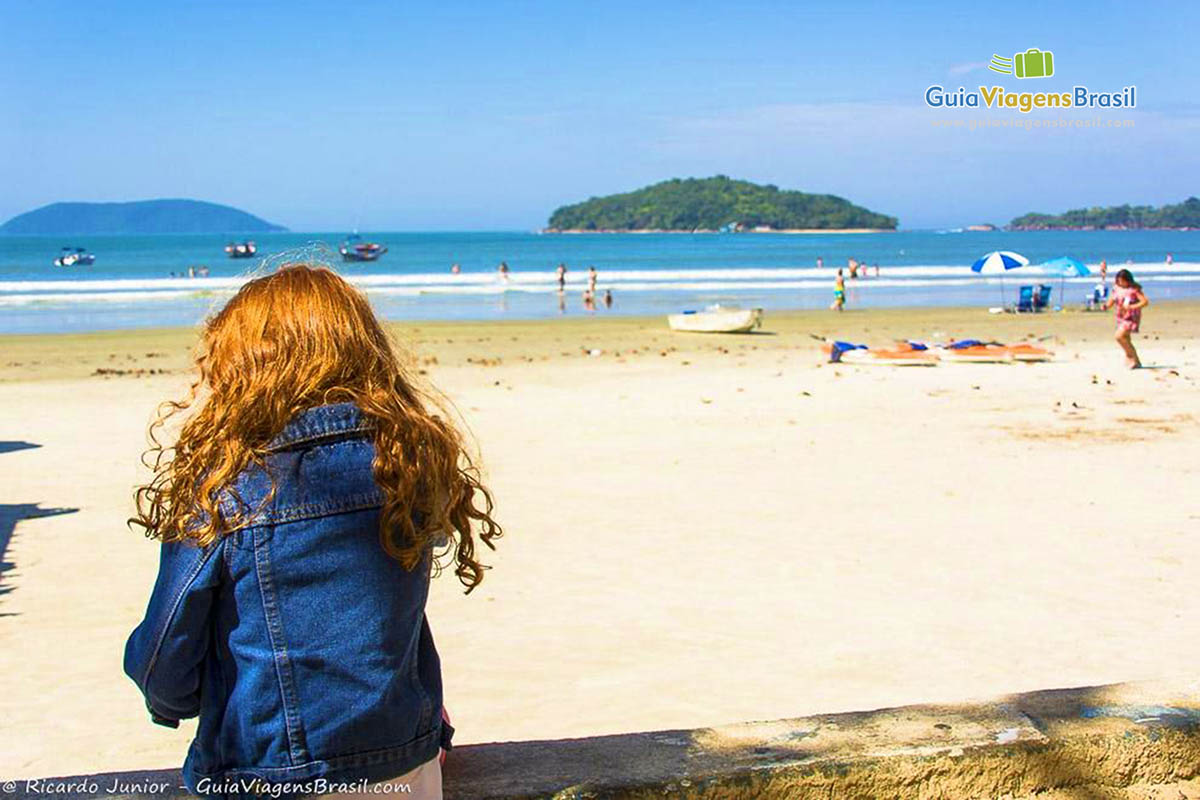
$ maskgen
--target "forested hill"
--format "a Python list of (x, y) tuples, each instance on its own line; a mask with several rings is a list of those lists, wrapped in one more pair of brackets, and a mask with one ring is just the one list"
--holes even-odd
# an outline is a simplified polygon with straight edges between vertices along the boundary
[(1200, 198), (1190, 197), (1182, 203), (1158, 207), (1125, 205), (1071, 210), (1057, 215), (1030, 213), (1013, 219), (1008, 227), (1012, 230), (1099, 229), (1200, 229)]
[(723, 176), (701, 179), (673, 179), (627, 193), (593, 198), (583, 202), (558, 208), (549, 218), (548, 231), (680, 231), (836, 229), (896, 229), (898, 219), (865, 209), (837, 196), (782, 190), (773, 185), (760, 185)]
[(282, 227), (232, 207), (201, 201), (182, 199), (160, 199), (143, 201), (111, 203), (67, 202), (54, 203), (16, 216), (0, 226), (0, 234), (57, 235), (134, 234), (255, 233), (287, 230)]

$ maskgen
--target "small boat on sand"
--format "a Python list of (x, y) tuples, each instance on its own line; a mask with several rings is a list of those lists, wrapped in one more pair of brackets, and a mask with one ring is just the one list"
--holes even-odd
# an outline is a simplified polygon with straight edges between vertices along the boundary
[(96, 257), (84, 248), (74, 247), (62, 247), (60, 254), (53, 262), (56, 267), (64, 267), (85, 266), (92, 265)]
[(257, 249), (256, 244), (252, 241), (247, 241), (243, 242), (231, 242), (225, 246), (224, 250), (230, 258), (253, 258), (257, 253)]
[(728, 306), (714, 305), (702, 311), (694, 311), (690, 310), (668, 316), (668, 324), (672, 330), (691, 332), (718, 333), (744, 333), (761, 327), (763, 312), (762, 308), (744, 309)]
[(388, 251), (386, 247), (376, 243), (362, 241), (360, 236), (354, 234), (347, 237), (340, 246), (339, 251), (344, 261), (355, 262), (365, 262), (374, 261)]

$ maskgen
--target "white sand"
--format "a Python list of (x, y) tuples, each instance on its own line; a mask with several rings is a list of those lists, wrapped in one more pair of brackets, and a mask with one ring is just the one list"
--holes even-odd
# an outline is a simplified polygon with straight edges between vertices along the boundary
[[(437, 580), (429, 612), (444, 664), (448, 703), (462, 743), (685, 727), (1194, 673), (1200, 654), (1194, 623), (1200, 613), (1200, 495), (1196, 493), (1200, 397), (1195, 340), (1179, 334), (1142, 344), (1146, 357), (1175, 369), (1122, 371), (1113, 345), (1101, 340), (1060, 346), (1060, 362), (1038, 366), (949, 365), (927, 370), (820, 366), (806, 337), (706, 340), (701, 351), (624, 358), (571, 356), (483, 368), (443, 359), (431, 376), (457, 401), (480, 442), (507, 531), (483, 587), (465, 598), (450, 574)], [(1, 775), (15, 778), (179, 765), (195, 724), (173, 731), (150, 725), (137, 690), (120, 671), (124, 639), (140, 618), (156, 568), (156, 546), (124, 528), (147, 419), (158, 401), (175, 393), (182, 375), (131, 378), (78, 378), (0, 383), (0, 441), (26, 440), (42, 446), (0, 454), (0, 503), (77, 508), (75, 513), (20, 520), (8, 546), (0, 605)], [(1198, 330), (1192, 308), (1179, 329)]]

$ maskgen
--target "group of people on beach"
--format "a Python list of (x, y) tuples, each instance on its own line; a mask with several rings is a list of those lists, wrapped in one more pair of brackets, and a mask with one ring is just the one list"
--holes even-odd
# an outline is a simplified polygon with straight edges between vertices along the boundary
[[(605, 309), (612, 309), (614, 302), (613, 294), (611, 288), (606, 288), (598, 301), (598, 272), (594, 266), (588, 265), (587, 284), (582, 294), (582, 302), (584, 309), (590, 313), (595, 313), (598, 303), (602, 303)], [(566, 264), (560, 262), (555, 269), (557, 286), (558, 310), (560, 314), (566, 313), (566, 277), (569, 270)], [(497, 267), (497, 275), (502, 284), (511, 282), (510, 269), (506, 261), (501, 261)], [(454, 263), (451, 267), (451, 273), (458, 276), (462, 272), (460, 264)]]
[(178, 276), (174, 271), (170, 272), (170, 278), (180, 277), (195, 278), (199, 277), (204, 278), (208, 277), (210, 273), (208, 265), (188, 265), (186, 272), (180, 272)]
[[(588, 265), (587, 285), (582, 294), (582, 300), (585, 311), (595, 313), (597, 306), (597, 294), (598, 272), (594, 266)], [(567, 265), (560, 262), (556, 269), (558, 304), (559, 313), (565, 313), (565, 300)], [(613, 298), (611, 289), (606, 288), (602, 300), (605, 309), (611, 309), (613, 305)]]
[[(582, 293), (582, 303), (584, 310), (590, 313), (596, 313), (598, 303), (602, 303), (605, 309), (612, 309), (614, 300), (611, 288), (606, 288), (598, 301), (598, 272), (594, 265), (589, 265), (587, 269), (587, 281), (586, 286)], [(558, 311), (561, 315), (566, 313), (566, 289), (568, 266), (560, 261), (555, 270), (557, 287)], [(497, 272), (501, 281), (506, 284), (511, 280), (509, 268), (505, 261), (501, 261), (497, 268)]]

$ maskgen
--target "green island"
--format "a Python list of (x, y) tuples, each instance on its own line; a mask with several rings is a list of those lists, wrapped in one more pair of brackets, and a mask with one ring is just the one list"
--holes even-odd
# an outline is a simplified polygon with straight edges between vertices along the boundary
[(814, 194), (780, 189), (773, 185), (762, 185), (718, 175), (710, 178), (672, 179), (630, 192), (594, 198), (555, 209), (544, 232), (755, 232), (872, 231), (895, 230), (897, 218), (873, 212), (834, 195)]
[(287, 230), (285, 228), (238, 209), (214, 203), (185, 199), (158, 199), (145, 201), (97, 203), (89, 202), (58, 202), (15, 216), (0, 226), (0, 234), (24, 235), (183, 234), (221, 234), (261, 233)]
[(1007, 226), (1008, 230), (1117, 230), (1168, 229), (1177, 230), (1200, 229), (1200, 200), (1193, 196), (1181, 203), (1159, 207), (1127, 205), (1070, 210), (1058, 215), (1030, 213), (1017, 217)]

